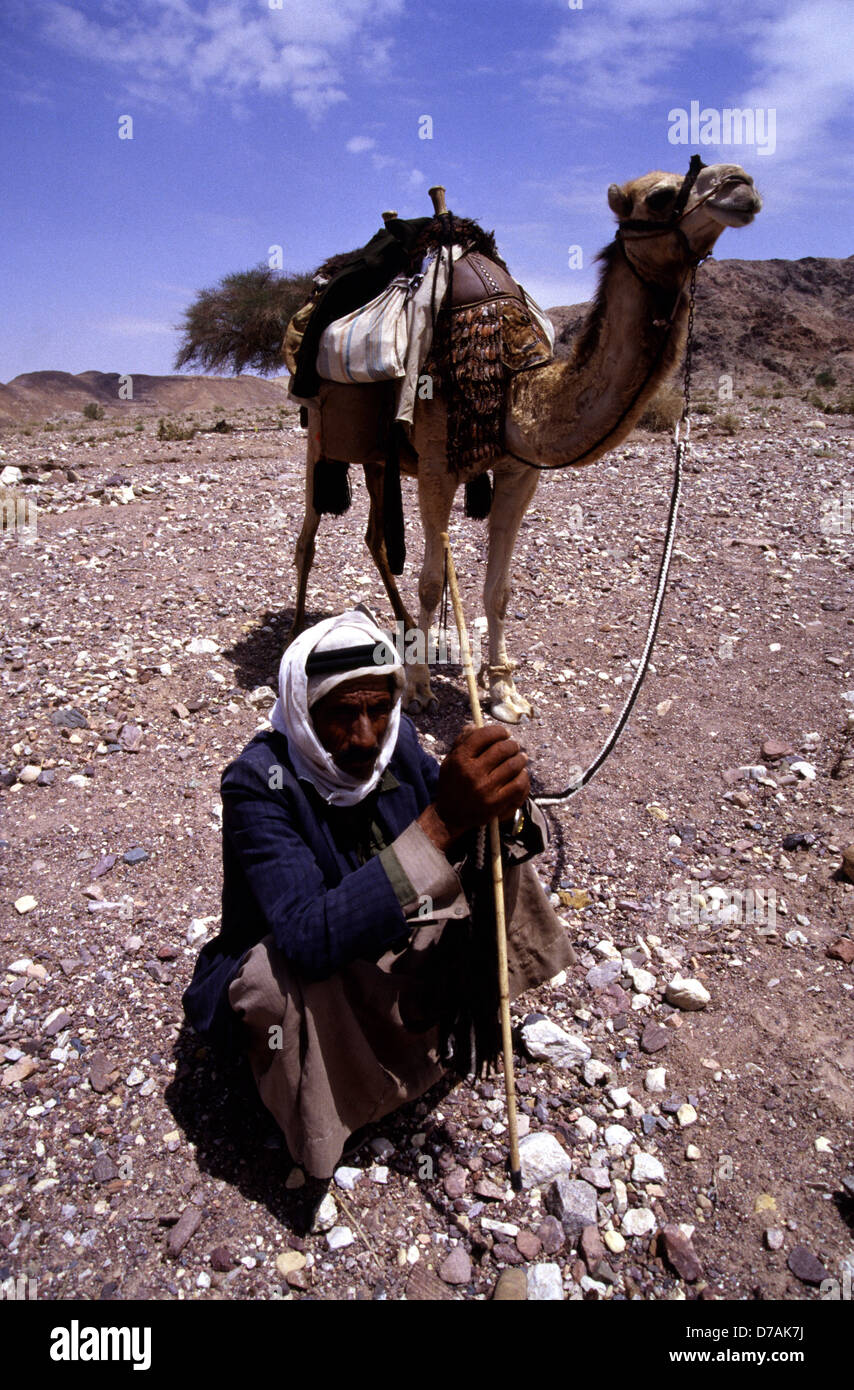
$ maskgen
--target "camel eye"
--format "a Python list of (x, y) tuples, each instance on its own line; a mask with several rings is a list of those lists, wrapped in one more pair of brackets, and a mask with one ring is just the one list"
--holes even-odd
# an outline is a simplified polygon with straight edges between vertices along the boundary
[(673, 187), (666, 187), (654, 190), (647, 195), (645, 201), (648, 208), (654, 212), (659, 212), (663, 211), (671, 204), (675, 197), (676, 191)]

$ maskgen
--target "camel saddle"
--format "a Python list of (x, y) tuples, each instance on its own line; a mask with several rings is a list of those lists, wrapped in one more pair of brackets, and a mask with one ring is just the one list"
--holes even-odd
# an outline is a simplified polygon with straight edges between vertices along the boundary
[(493, 305), (501, 320), (501, 361), (507, 373), (512, 374), (547, 364), (553, 357), (554, 331), (551, 323), (504, 267), (479, 252), (471, 252), (455, 263), (448, 307), (455, 318), (458, 310), (469, 311), (479, 306)]

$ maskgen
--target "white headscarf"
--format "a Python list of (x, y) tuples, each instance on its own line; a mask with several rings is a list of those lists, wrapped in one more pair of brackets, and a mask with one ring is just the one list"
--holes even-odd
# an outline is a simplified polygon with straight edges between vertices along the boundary
[[(351, 610), (336, 617), (324, 620), (301, 633), (284, 652), (279, 669), (279, 695), (270, 716), (273, 728), (286, 735), (293, 765), (298, 776), (311, 782), (326, 802), (335, 806), (352, 806), (363, 800), (378, 784), (394, 752), (400, 726), (400, 699), (404, 683), (403, 664), (388, 634), (361, 611)], [(337, 685), (360, 677), (388, 675), (394, 678), (393, 705), (379, 756), (368, 779), (360, 781), (340, 768), (319, 741), (310, 714), (310, 707)], [(365, 645), (373, 642), (383, 654), (383, 660), (354, 669), (308, 677), (306, 673), (306, 661), (311, 652), (340, 650)]]

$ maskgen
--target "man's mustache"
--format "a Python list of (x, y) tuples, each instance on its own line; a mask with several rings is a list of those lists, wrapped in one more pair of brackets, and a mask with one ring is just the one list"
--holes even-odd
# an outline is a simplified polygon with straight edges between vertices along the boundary
[(362, 767), (371, 762), (375, 762), (380, 754), (381, 749), (377, 746), (371, 750), (360, 750), (358, 754), (349, 753), (341, 755), (338, 760), (341, 767), (345, 769)]

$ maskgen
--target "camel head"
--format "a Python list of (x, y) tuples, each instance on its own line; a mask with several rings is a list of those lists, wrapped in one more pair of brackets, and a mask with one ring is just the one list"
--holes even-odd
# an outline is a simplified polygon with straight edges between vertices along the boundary
[(655, 279), (670, 272), (678, 273), (694, 260), (707, 256), (724, 228), (744, 226), (750, 223), (762, 208), (762, 201), (749, 175), (738, 165), (716, 164), (701, 168), (683, 209), (679, 212), (678, 199), (686, 176), (656, 170), (624, 185), (611, 184), (607, 201), (619, 220), (619, 233), (631, 261), (637, 269)]

